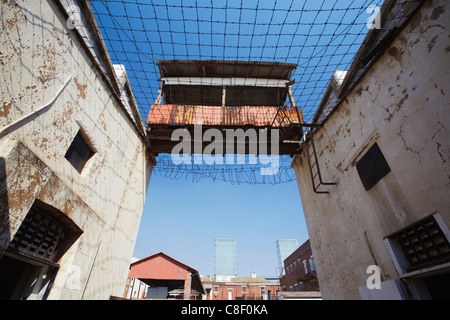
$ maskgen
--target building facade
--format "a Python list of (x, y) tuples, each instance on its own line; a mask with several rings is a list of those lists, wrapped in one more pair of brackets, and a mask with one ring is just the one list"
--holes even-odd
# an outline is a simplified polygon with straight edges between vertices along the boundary
[(199, 274), (197, 270), (184, 264), (161, 252), (137, 261), (131, 264), (126, 288), (123, 297), (127, 299), (157, 299), (162, 300), (171, 299), (200, 300), (205, 293)]
[(314, 260), (309, 239), (284, 260), (284, 274), (280, 279), (280, 283), (281, 291), (288, 291), (292, 292), (303, 291), (320, 291), (319, 283), (318, 282)]
[(265, 279), (259, 278), (231, 278), (228, 282), (221, 281), (217, 281), (217, 279), (209, 277), (202, 277), (202, 281), (204, 285), (206, 293), (204, 299), (207, 300), (276, 300), (277, 294), (280, 290), (280, 286), (278, 282), (271, 282)]
[(230, 281), (231, 278), (237, 278), (237, 239), (215, 239), (214, 264), (214, 272), (215, 276), (218, 281)]
[(144, 128), (124, 68), (112, 65), (96, 24), (88, 1), (55, 0), (49, 1), (18, 0), (1, 2), (1, 7), (0, 60), (1, 77), (0, 84), (0, 290), (2, 299), (108, 299), (112, 296), (122, 296), (144, 204), (154, 159), (149, 153)]
[(315, 117), (324, 119), (320, 127), (312, 131), (323, 181), (337, 184), (322, 186), (324, 193), (316, 193), (312, 185), (306, 150), (293, 161), (320, 284), (323, 299), (415, 299), (448, 298), (450, 254), (449, 238), (450, 214), (450, 174), (450, 100), (450, 53), (448, 40), (450, 33), (450, 7), (446, 0), (408, 2), (386, 1), (381, 12), (382, 21), (380, 30), (371, 30), (343, 81), (333, 81), (339, 85), (330, 87), (339, 99), (337, 105), (324, 114)]
[(276, 241), (278, 264), (280, 271), (279, 275), (280, 277), (285, 274), (284, 261), (287, 257), (293, 253), (298, 247), (298, 240), (294, 239), (280, 239)]

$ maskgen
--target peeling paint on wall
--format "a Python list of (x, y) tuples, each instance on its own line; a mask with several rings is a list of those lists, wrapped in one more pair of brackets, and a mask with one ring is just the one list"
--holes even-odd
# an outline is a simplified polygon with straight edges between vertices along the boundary
[[(67, 28), (64, 16), (56, 2), (49, 1), (17, 0), (3, 2), (1, 19), (6, 28), (0, 30), (0, 73), (0, 128), (36, 110), (55, 97), (64, 82), (71, 75), (73, 80), (56, 98), (50, 107), (43, 112), (27, 119), (2, 136), (0, 142), (0, 187), (8, 196), (0, 198), (0, 259), (36, 198), (60, 211), (82, 231), (82, 235), (59, 262), (60, 268), (49, 296), (50, 299), (108, 299), (112, 295), (121, 296), (126, 282), (130, 260), (136, 238), (153, 164), (149, 159), (144, 140), (119, 99), (111, 90), (112, 86), (105, 82), (110, 77), (101, 74), (95, 63), (101, 63), (103, 70), (109, 62), (98, 56), (91, 58), (82, 44), (83, 39), (75, 31)], [(88, 135), (97, 152), (81, 174), (65, 159), (65, 155), (74, 137), (80, 129)], [(70, 275), (70, 266), (79, 266), (83, 285), (79, 290), (71, 289), (66, 280)], [(85, 39), (98, 52), (97, 43), (91, 39)]]
[[(319, 161), (325, 179), (339, 182), (337, 186), (330, 187), (330, 195), (317, 195), (313, 193), (305, 153), (296, 158), (293, 162), (315, 259), (323, 299), (360, 299), (358, 287), (363, 286), (367, 277), (364, 270), (374, 261), (363, 236), (369, 237), (371, 247), (385, 279), (397, 279), (398, 275), (383, 239), (397, 231), (435, 212), (439, 212), (449, 227), (450, 187), (450, 120), (448, 116), (450, 88), (449, 55), (450, 19), (446, 1), (436, 0), (426, 2), (410, 21), (408, 25), (386, 49), (384, 53), (365, 75), (315, 134), (316, 150), (320, 154)], [(355, 167), (357, 162), (376, 141), (392, 171), (370, 190), (365, 190)]]

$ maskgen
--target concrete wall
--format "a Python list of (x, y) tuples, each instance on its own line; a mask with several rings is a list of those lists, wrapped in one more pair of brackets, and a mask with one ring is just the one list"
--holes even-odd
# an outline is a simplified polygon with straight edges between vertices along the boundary
[[(446, 224), (450, 226), (450, 123), (450, 75), (449, 71), (450, 59), (450, 7), (446, 1), (427, 1), (381, 57), (370, 69), (314, 136), (324, 180), (338, 182), (337, 186), (326, 187), (331, 193), (327, 195), (314, 194), (305, 153), (295, 158), (293, 162), (320, 283), (321, 291), (325, 299), (360, 299), (358, 287), (366, 285), (368, 265), (379, 264), (382, 280), (397, 279), (398, 275), (383, 239), (402, 228), (422, 218), (437, 212), (441, 215)], [(364, 189), (355, 164), (376, 141), (391, 169), (390, 173), (368, 191)]]
[[(0, 258), (36, 199), (40, 200), (58, 210), (83, 232), (59, 262), (60, 268), (49, 296), (50, 299), (108, 299), (111, 295), (122, 296), (125, 286), (153, 164), (151, 155), (147, 154), (144, 135), (139, 130), (140, 123), (133, 116), (133, 99), (129, 96), (120, 96), (120, 91), (127, 82), (124, 74), (120, 73), (121, 81), (112, 73), (113, 68), (101, 42), (89, 37), (91, 29), (71, 29), (67, 23), (67, 13), (60, 9), (79, 3), (71, 1), (51, 1), (20, 0), (1, 2), (0, 55), (0, 128), (4, 128), (50, 102), (49, 107), (1, 132), (0, 149), (0, 185), (1, 193)], [(79, 129), (87, 136), (96, 152), (80, 174), (64, 157)], [(82, 24), (92, 26), (92, 21), (82, 16)], [(130, 103), (124, 107), (123, 99)]]

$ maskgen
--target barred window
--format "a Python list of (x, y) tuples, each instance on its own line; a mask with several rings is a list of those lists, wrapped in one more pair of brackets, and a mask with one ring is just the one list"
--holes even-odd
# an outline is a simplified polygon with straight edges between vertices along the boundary
[(450, 243), (436, 219), (436, 214), (422, 220), (398, 232), (387, 238), (389, 246), (393, 252), (403, 272), (409, 272), (428, 267), (448, 262), (450, 261)]
[(39, 209), (33, 207), (27, 215), (8, 247), (8, 251), (44, 260), (49, 262), (53, 262), (59, 248), (59, 245), (65, 234), (65, 230), (63, 226), (49, 217)]

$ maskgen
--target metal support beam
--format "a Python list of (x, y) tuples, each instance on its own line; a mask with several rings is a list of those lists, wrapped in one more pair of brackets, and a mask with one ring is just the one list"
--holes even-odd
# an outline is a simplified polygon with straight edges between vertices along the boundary
[(224, 84), (222, 94), (222, 106), (226, 106), (226, 87)]
[(289, 82), (289, 80), (285, 80), (264, 78), (251, 78), (229, 77), (223, 77), (219, 78), (211, 77), (165, 77), (160, 80), (167, 85), (186, 85), (209, 86), (237, 86), (260, 87), (285, 88)]
[(155, 102), (155, 104), (161, 104), (162, 100), (163, 90), (164, 85), (164, 81), (161, 81), (161, 83), (160, 87), (158, 91), (158, 96)]
[(288, 95), (291, 106), (292, 107), (296, 107), (295, 101), (293, 95), (292, 91), (291, 86), (288, 86)]

